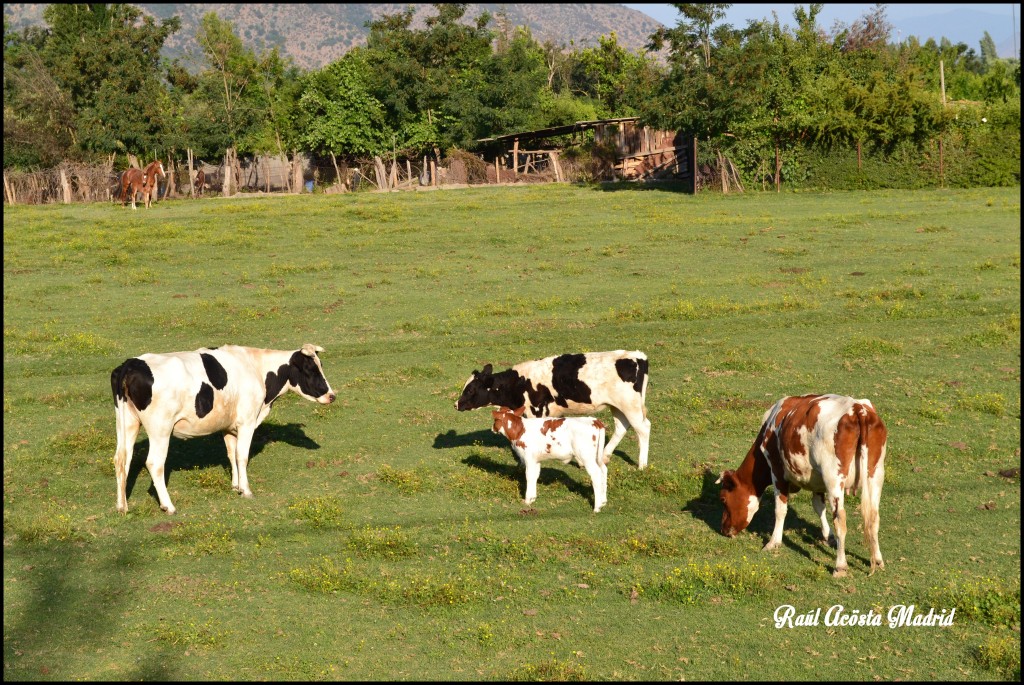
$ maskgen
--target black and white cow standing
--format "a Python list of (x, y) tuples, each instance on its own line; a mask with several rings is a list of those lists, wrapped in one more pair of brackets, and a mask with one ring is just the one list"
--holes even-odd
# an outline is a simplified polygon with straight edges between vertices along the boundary
[(490, 363), (468, 379), (455, 406), (460, 412), (492, 405), (514, 409), (525, 406), (525, 417), (589, 415), (607, 407), (613, 412), (614, 432), (605, 448), (606, 454), (611, 454), (630, 426), (636, 431), (639, 442), (638, 468), (643, 469), (647, 466), (650, 428), (645, 402), (648, 382), (648, 358), (641, 351), (615, 351), (566, 354), (520, 363), (505, 371), (494, 373)]
[(317, 355), (324, 348), (305, 343), (300, 349), (283, 351), (230, 345), (193, 351), (160, 354), (148, 353), (127, 360), (111, 373), (111, 385), (115, 403), (117, 447), (114, 459), (117, 485), (117, 511), (127, 512), (126, 481), (136, 439), (141, 427), (145, 428), (150, 443), (146, 463), (163, 510), (170, 514), (176, 513), (165, 484), (164, 467), (171, 435), (181, 438), (190, 438), (219, 432), (223, 434), (232, 471), (232, 487), (246, 497), (252, 497), (247, 475), (249, 452), (254, 431), (268, 415), (274, 401), (289, 390), (322, 404), (331, 404), (335, 398)]

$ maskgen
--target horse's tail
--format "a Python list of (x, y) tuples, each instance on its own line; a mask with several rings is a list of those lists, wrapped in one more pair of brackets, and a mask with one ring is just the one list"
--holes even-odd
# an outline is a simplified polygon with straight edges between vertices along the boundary
[(122, 171), (117, 177), (117, 191), (115, 196), (117, 200), (122, 200), (123, 194), (123, 187), (124, 175), (127, 171)]

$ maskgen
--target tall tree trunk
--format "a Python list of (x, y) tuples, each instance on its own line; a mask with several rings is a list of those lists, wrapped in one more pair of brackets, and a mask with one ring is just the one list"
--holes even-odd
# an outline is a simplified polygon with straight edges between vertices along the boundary
[(194, 170), (194, 157), (191, 148), (187, 148), (188, 173), (190, 192), (190, 197), (194, 198), (196, 194), (194, 180), (195, 173)]

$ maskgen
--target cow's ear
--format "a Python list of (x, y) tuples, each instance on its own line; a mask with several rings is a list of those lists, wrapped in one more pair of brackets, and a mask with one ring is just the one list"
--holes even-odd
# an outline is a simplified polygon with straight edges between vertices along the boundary
[(492, 365), (489, 363), (485, 365), (480, 373), (482, 375), (491, 375), (492, 373)]
[(316, 353), (325, 351), (322, 347), (307, 343), (302, 346), (301, 351), (304, 355), (312, 357), (316, 355)]
[(736, 487), (736, 482), (733, 470), (727, 470), (721, 473), (719, 480), (715, 483), (721, 483), (723, 490), (730, 491)]
[(518, 417), (522, 417), (524, 413), (525, 409), (525, 405), (522, 406), (514, 410), (513, 413)]

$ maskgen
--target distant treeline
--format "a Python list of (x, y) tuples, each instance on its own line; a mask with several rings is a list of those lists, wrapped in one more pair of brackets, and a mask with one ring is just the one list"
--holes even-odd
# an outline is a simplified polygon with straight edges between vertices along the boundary
[(465, 23), (466, 4), (440, 4), (423, 29), (412, 29), (412, 8), (369, 22), (368, 42), (319, 70), (304, 71), (274, 50), (258, 51), (245, 47), (230, 22), (206, 13), (194, 43), (205, 64), (198, 72), (160, 57), (162, 45), (181, 25), (175, 16), (158, 22), (130, 4), (47, 5), (46, 28), (4, 29), (4, 169), (52, 168), (61, 162), (96, 162), (112, 155), (184, 159), (187, 150), (208, 161), (262, 154), (290, 157), (302, 152), (352, 161), (372, 157), (445, 157), (452, 149), (479, 151), (478, 139), (596, 119), (639, 116), (645, 125), (693, 133), (705, 160), (731, 158), (747, 183), (831, 187), (919, 187), (941, 181), (955, 185), (1000, 185), (1020, 183), (1020, 61), (1000, 59), (987, 32), (977, 52), (963, 43), (907, 40), (894, 44), (883, 5), (877, 5), (855, 23), (823, 30), (816, 21), (822, 5), (796, 6), (793, 27), (774, 21), (751, 22), (740, 28), (721, 23), (728, 4), (680, 4), (677, 26), (653, 33), (645, 55), (624, 50), (613, 33), (589, 48), (541, 42), (502, 14), (483, 14)]

